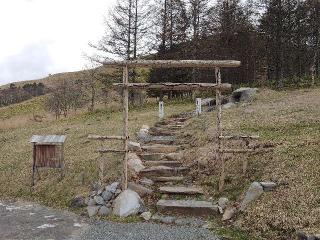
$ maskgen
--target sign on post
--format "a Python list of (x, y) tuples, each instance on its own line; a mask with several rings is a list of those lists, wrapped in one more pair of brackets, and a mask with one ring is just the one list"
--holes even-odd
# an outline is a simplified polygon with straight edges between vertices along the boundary
[(197, 115), (201, 115), (202, 111), (201, 105), (202, 103), (201, 98), (196, 98), (196, 113)]
[(159, 103), (159, 117), (160, 119), (164, 118), (164, 103), (165, 102), (161, 101)]

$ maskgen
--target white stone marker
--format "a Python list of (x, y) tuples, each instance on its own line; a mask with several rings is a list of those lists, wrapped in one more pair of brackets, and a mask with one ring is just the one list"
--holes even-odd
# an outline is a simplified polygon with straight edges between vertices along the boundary
[(159, 117), (160, 119), (164, 118), (164, 103), (165, 102), (161, 101), (159, 103)]
[(196, 113), (197, 115), (201, 115), (202, 111), (202, 106), (201, 105), (202, 103), (201, 98), (196, 98)]

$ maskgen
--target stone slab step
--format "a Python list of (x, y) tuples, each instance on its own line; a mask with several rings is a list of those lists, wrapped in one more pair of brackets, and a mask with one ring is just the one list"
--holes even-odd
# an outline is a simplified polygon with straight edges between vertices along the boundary
[(147, 161), (160, 161), (166, 159), (166, 154), (162, 153), (140, 153), (142, 154), (138, 154), (138, 155), (142, 160)]
[(202, 188), (198, 187), (188, 186), (166, 186), (164, 187), (160, 187), (159, 190), (161, 193), (172, 194), (177, 194), (192, 195), (196, 195), (203, 194), (203, 192)]
[(155, 166), (153, 167), (152, 167), (141, 170), (139, 174), (144, 177), (152, 178), (153, 177), (164, 177), (175, 176), (179, 176), (185, 174), (189, 172), (189, 168), (185, 167), (175, 167), (175, 168), (164, 166)]
[(157, 166), (161, 166), (176, 167), (180, 167), (181, 165), (182, 164), (178, 161), (167, 161), (161, 160), (163, 161), (146, 161), (145, 160), (144, 165), (148, 167)]
[(180, 214), (192, 216), (211, 216), (215, 214), (218, 214), (218, 206), (206, 201), (188, 200), (159, 200), (156, 205), (157, 206), (157, 210), (161, 213), (174, 214)]
[(179, 151), (182, 147), (177, 145), (167, 145), (159, 144), (155, 144), (153, 145), (146, 145), (141, 147), (143, 151), (151, 153), (171, 153)]
[(149, 130), (149, 134), (155, 136), (172, 136), (176, 133), (174, 131), (159, 127), (151, 127)]
[(173, 144), (175, 141), (175, 137), (171, 136), (150, 136), (146, 141), (145, 139), (144, 143), (161, 144)]
[(179, 176), (170, 176), (172, 177), (168, 176), (170, 177), (154, 177), (151, 179), (155, 182), (183, 182), (185, 179), (185, 177)]

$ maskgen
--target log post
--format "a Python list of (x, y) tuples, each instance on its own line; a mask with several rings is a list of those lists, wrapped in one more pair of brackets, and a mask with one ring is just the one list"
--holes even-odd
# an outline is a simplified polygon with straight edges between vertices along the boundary
[(129, 93), (127, 92), (129, 91), (128, 84), (129, 82), (128, 77), (128, 66), (124, 66), (126, 67), (123, 67), (123, 122), (123, 136), (125, 137), (124, 144), (124, 151), (123, 170), (122, 189), (122, 190), (126, 190), (128, 186), (128, 170), (127, 166), (128, 158), (128, 144), (129, 140), (128, 127), (128, 111), (129, 107), (128, 100)]
[[(222, 144), (221, 137), (222, 133), (221, 120), (222, 111), (221, 100), (221, 89), (218, 87), (216, 91), (216, 96), (217, 116), (216, 124), (217, 146), (217, 161), (220, 166), (220, 172), (219, 187), (219, 191), (222, 191), (224, 187), (225, 177), (225, 165), (224, 160), (222, 156), (221, 150)], [(218, 86), (221, 85), (221, 75), (220, 68), (215, 68), (216, 83)]]

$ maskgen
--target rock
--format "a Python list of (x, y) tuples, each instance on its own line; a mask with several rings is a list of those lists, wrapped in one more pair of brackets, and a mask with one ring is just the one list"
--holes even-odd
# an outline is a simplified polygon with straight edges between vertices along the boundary
[(220, 209), (225, 210), (229, 202), (228, 198), (223, 197), (218, 200), (218, 205), (222, 208)]
[(115, 198), (116, 197), (121, 193), (121, 190), (119, 189), (117, 189), (114, 194)]
[(298, 232), (297, 235), (298, 240), (309, 240), (308, 236), (303, 232)]
[(109, 191), (104, 191), (102, 194), (102, 198), (105, 199), (103, 200), (107, 202), (111, 200), (113, 196), (113, 193)]
[(89, 206), (88, 205), (87, 210), (89, 217), (91, 217), (95, 216), (98, 212), (100, 208), (100, 206)]
[(131, 141), (130, 140), (128, 144), (129, 150), (130, 151), (137, 152), (141, 152), (141, 148), (140, 143)]
[(223, 215), (222, 220), (222, 221), (226, 221), (232, 219), (237, 212), (237, 208), (235, 207), (230, 208), (226, 209)]
[(107, 216), (111, 214), (112, 210), (109, 208), (105, 206), (104, 206), (100, 207), (100, 208), (98, 212), (98, 215), (101, 216)]
[(145, 125), (143, 125), (141, 129), (140, 129), (138, 133), (137, 131), (137, 139), (138, 141), (143, 143), (148, 141), (150, 140), (149, 129), (150, 129), (149, 126)]
[(133, 153), (129, 153), (128, 156), (128, 167), (136, 173), (138, 173), (144, 169), (145, 169), (145, 167), (142, 162), (140, 158), (136, 155), (138, 154)]
[(164, 156), (169, 160), (176, 161), (181, 161), (183, 159), (184, 155), (182, 151), (178, 151), (180, 152), (173, 153), (169, 153)]
[(228, 103), (227, 103), (223, 105), (222, 104), (222, 109), (229, 109), (235, 106), (235, 103), (231, 102), (230, 102)]
[(104, 205), (105, 203), (104, 199), (102, 199), (104, 198), (98, 195), (94, 197), (94, 202), (95, 200), (96, 204), (100, 205)]
[(243, 212), (248, 205), (248, 204), (257, 199), (262, 195), (264, 191), (263, 188), (260, 183), (256, 182), (253, 182), (246, 193), (246, 194), (240, 206), (240, 210)]
[(145, 178), (143, 178), (139, 180), (139, 183), (143, 185), (149, 186), (153, 186), (154, 184), (154, 183), (151, 179)]
[(151, 195), (153, 192), (154, 191), (141, 185), (137, 184), (133, 182), (129, 182), (128, 184), (128, 188), (138, 193), (139, 195), (139, 196), (143, 197), (147, 195)]
[(98, 183), (92, 183), (90, 187), (91, 191), (98, 191), (100, 187), (100, 184)]
[(215, 105), (215, 99), (213, 98), (206, 98), (201, 100), (201, 105), (204, 106), (211, 106)]
[(86, 205), (91, 206), (95, 206), (96, 205), (96, 201), (92, 198), (90, 197), (88, 201), (88, 204)]
[(149, 221), (151, 219), (152, 215), (153, 214), (149, 211), (145, 212), (144, 212), (140, 215), (144, 220)]
[(71, 198), (70, 205), (72, 207), (79, 208), (84, 207), (86, 206), (85, 199), (83, 196), (80, 196), (79, 195), (75, 196), (72, 200)]
[(119, 185), (119, 182), (115, 182), (105, 187), (105, 190), (111, 192), (111, 193), (115, 193)]
[(152, 216), (151, 219), (157, 221), (167, 224), (171, 224), (175, 222), (176, 218), (177, 217), (169, 216), (164, 216), (156, 214)]
[(236, 90), (232, 93), (230, 101), (234, 103), (237, 102), (243, 102), (248, 101), (257, 93), (258, 89), (256, 88), (244, 88), (244, 87)]
[(124, 217), (126, 217), (130, 215), (134, 215), (138, 213), (143, 203), (139, 195), (135, 192), (129, 189), (128, 189), (119, 194), (119, 195), (114, 201), (114, 205), (113, 214), (117, 216)]
[(265, 192), (272, 191), (277, 187), (277, 184), (273, 182), (260, 182), (260, 183), (263, 188), (263, 189)]

